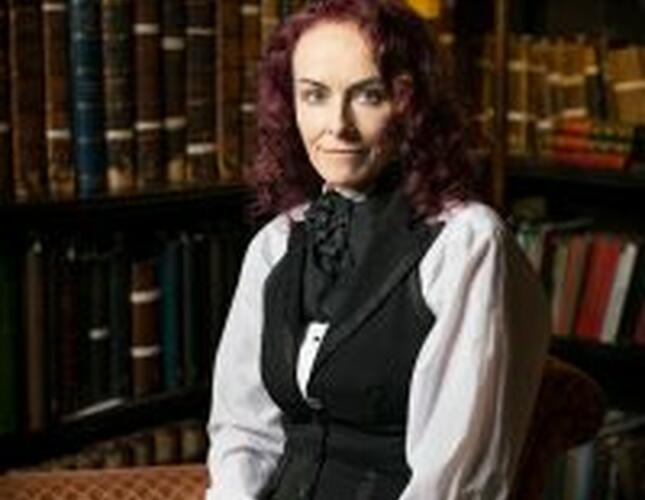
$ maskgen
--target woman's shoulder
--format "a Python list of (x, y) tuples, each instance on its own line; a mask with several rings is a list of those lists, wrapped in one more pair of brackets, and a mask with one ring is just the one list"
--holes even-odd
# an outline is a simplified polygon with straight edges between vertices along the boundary
[(499, 215), (492, 207), (477, 201), (460, 201), (447, 204), (441, 212), (430, 221), (430, 223), (440, 222), (444, 224), (443, 231), (444, 238), (451, 241), (460, 241), (466, 245), (488, 240), (499, 241), (503, 240), (507, 230), (505, 224)]

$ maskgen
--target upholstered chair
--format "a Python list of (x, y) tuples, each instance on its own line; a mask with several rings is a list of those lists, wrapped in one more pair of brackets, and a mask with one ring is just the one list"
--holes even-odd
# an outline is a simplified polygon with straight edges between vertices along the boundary
[(546, 362), (535, 408), (517, 473), (512, 500), (541, 500), (549, 466), (558, 455), (589, 440), (593, 439), (602, 424), (605, 411), (605, 400), (603, 392), (597, 383), (585, 373), (571, 365), (550, 356)]

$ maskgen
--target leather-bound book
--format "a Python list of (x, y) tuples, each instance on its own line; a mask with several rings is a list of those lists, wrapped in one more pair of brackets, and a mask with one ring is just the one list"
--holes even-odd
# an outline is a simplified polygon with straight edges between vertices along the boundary
[(9, 39), (8, 35), (9, 25), (8, 3), (4, 1), (0, 3), (0, 201), (10, 199), (13, 195), (11, 164), (11, 126), (9, 92), (10, 88), (9, 57)]
[(241, 19), (240, 6), (238, 2), (220, 1), (218, 5), (216, 23), (218, 55), (217, 62), (217, 94), (216, 98), (218, 118), (217, 123), (218, 149), (219, 153), (218, 162), (220, 179), (225, 180), (232, 180), (240, 177), (239, 167), (241, 160), (241, 121), (240, 112), (242, 71), (243, 67), (241, 52)]
[(160, 265), (160, 284), (162, 293), (161, 302), (161, 335), (163, 388), (168, 389), (174, 389), (181, 386), (183, 373), (182, 366), (182, 277), (182, 247), (179, 238), (169, 238), (164, 244)]
[(629, 45), (621, 48), (611, 49), (608, 53), (607, 66), (611, 81), (611, 86), (615, 101), (618, 121), (631, 124), (645, 124), (645, 87), (642, 83), (645, 79), (645, 48), (638, 45)]
[(117, 237), (109, 257), (109, 309), (110, 349), (110, 393), (115, 397), (126, 397), (131, 393), (130, 370), (131, 365), (129, 352), (130, 338), (130, 303), (129, 299), (130, 283), (130, 269), (123, 238)]
[(21, 199), (42, 196), (47, 190), (44, 120), (43, 46), (41, 6), (40, 0), (11, 0), (9, 4), (10, 20), (9, 32), (10, 36), (11, 100), (13, 169), (14, 193), (17, 199)]
[(186, 136), (187, 128), (186, 105), (186, 28), (185, 3), (181, 0), (162, 0), (162, 39), (164, 110), (164, 153), (165, 175), (169, 185), (182, 184), (186, 179)]
[(179, 463), (180, 455), (180, 437), (178, 428), (172, 425), (168, 425), (152, 429), (152, 436), (154, 444), (154, 465), (166, 465)]
[(49, 190), (55, 198), (71, 198), (75, 191), (75, 173), (72, 157), (72, 143), (69, 86), (69, 35), (67, 3), (65, 0), (43, 0), (42, 7), (44, 53), (45, 129)]
[(158, 326), (158, 319), (160, 299), (160, 291), (156, 271), (156, 262), (153, 258), (146, 260), (138, 260), (132, 263), (131, 272), (131, 293), (130, 297), (131, 309), (131, 349), (132, 388), (134, 397), (141, 397), (153, 393), (159, 389), (160, 373), (160, 348)]
[(188, 386), (193, 386), (205, 380), (208, 372), (207, 363), (212, 347), (209, 337), (209, 328), (211, 312), (210, 304), (209, 253), (209, 241), (205, 234), (200, 233), (194, 234), (183, 233), (182, 238), (182, 288), (183, 350), (184, 384)]
[(19, 285), (17, 273), (18, 259), (10, 245), (3, 241), (0, 245), (0, 436), (17, 432), (20, 425), (19, 390), (18, 359), (18, 344), (19, 340), (18, 331), (19, 317), (17, 300)]
[(261, 11), (260, 13), (262, 47), (266, 44), (270, 35), (278, 25), (280, 21), (278, 9), (279, 0), (260, 0)]
[(181, 439), (180, 447), (181, 449), (181, 463), (196, 463), (204, 461), (206, 456), (207, 439), (203, 423), (197, 420), (190, 420), (181, 423), (180, 427)]
[(241, 7), (242, 50), (243, 70), (241, 107), (240, 108), (242, 140), (241, 159), (242, 169), (251, 165), (255, 157), (257, 115), (256, 110), (256, 103), (258, 68), (261, 52), (261, 27), (260, 0), (245, 0)]
[(81, 378), (80, 355), (80, 310), (79, 306), (81, 269), (76, 244), (70, 244), (65, 250), (58, 271), (58, 301), (54, 306), (59, 310), (59, 316), (57, 332), (57, 357), (59, 365), (59, 377), (57, 390), (60, 400), (60, 410), (62, 415), (72, 413), (80, 407), (80, 388)]
[(47, 424), (46, 355), (45, 289), (44, 262), (43, 242), (39, 239), (35, 239), (28, 249), (25, 257), (24, 274), (24, 326), (25, 348), (24, 352), (25, 402), (25, 423), (28, 431), (33, 432), (43, 430)]
[(508, 122), (508, 141), (510, 153), (521, 154), (527, 153), (527, 137), (529, 118), (528, 112), (529, 98), (528, 84), (529, 80), (529, 59), (528, 54), (530, 39), (528, 35), (512, 36), (509, 42), (509, 58), (507, 66), (509, 77), (508, 108), (507, 112)]
[(109, 307), (108, 254), (97, 251), (92, 254), (86, 263), (87, 269), (89, 299), (88, 308), (88, 319), (85, 330), (87, 345), (89, 403), (94, 404), (106, 400), (110, 397), (110, 362), (111, 332), (109, 326)]
[(90, 197), (105, 190), (106, 179), (105, 170), (105, 162), (102, 53), (101, 28), (101, 0), (70, 0), (69, 5), (70, 30), (71, 34), (71, 71), (74, 147), (74, 159), (77, 171), (77, 193), (82, 198)]
[(136, 142), (137, 186), (142, 188), (160, 185), (163, 177), (162, 154), (163, 143), (162, 122), (163, 109), (162, 104), (161, 70), (160, 29), (161, 13), (160, 2), (142, 0), (134, 1), (134, 20), (136, 120), (135, 124)]
[(218, 178), (216, 128), (216, 21), (215, 0), (186, 0), (186, 89), (188, 126), (187, 135), (187, 177), (189, 182), (214, 183)]
[(132, 15), (133, 4), (132, 0), (102, 0), (102, 39), (105, 128), (107, 184), (108, 191), (114, 193), (126, 192), (134, 188), (135, 182), (135, 166), (134, 103)]

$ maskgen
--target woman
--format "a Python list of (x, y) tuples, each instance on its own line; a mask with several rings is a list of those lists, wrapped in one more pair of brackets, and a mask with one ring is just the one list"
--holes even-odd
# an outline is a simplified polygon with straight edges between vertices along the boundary
[(505, 499), (509, 493), (535, 397), (548, 338), (548, 311), (535, 279), (509, 233), (491, 209), (469, 199), (463, 121), (446, 87), (436, 54), (422, 21), (397, 0), (323, 0), (311, 4), (280, 27), (268, 44), (260, 74), (259, 149), (253, 175), (260, 210), (279, 214), (255, 236), (249, 247), (216, 361), (209, 432), (210, 500), (426, 500)]

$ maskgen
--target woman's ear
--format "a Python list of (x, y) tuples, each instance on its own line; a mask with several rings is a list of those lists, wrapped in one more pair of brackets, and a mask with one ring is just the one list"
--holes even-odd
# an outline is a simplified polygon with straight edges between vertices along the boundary
[(413, 103), (413, 95), (414, 93), (413, 80), (411, 75), (406, 72), (395, 77), (392, 84), (393, 106), (394, 115), (402, 115), (407, 112), (410, 107)]

